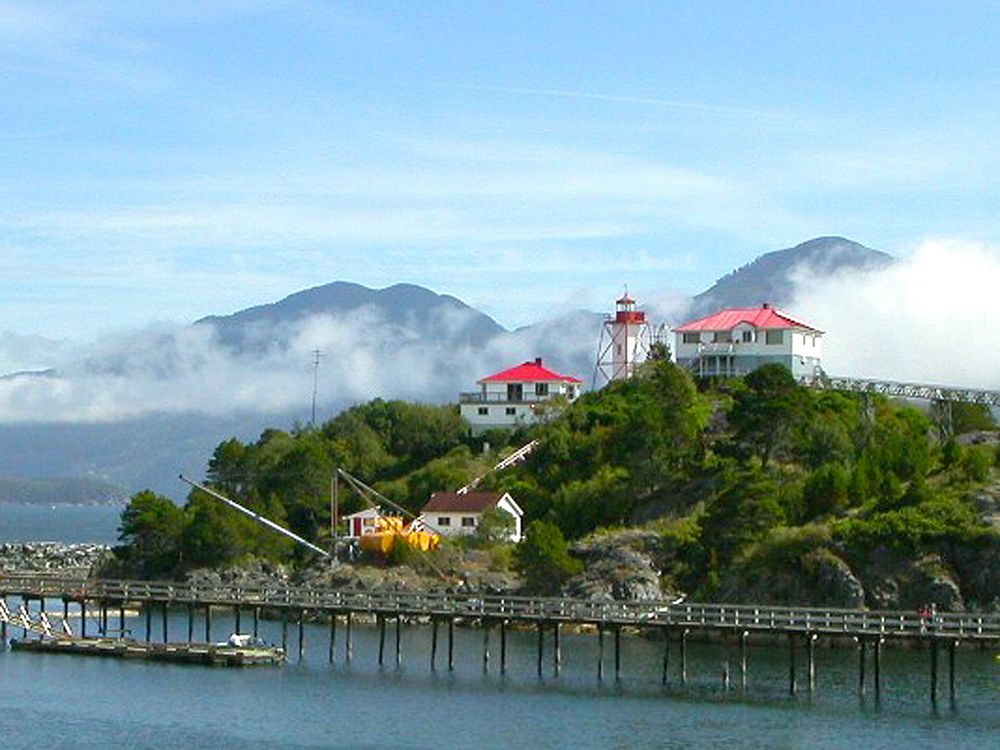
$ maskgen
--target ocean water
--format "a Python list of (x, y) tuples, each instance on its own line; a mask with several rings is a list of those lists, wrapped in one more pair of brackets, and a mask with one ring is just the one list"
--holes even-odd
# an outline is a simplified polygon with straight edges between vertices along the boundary
[(86, 542), (90, 543), (117, 544), (117, 529), (122, 508), (117, 506), (65, 506), (0, 504), (0, 543), (18, 541)]
[[(308, 623), (304, 631), (304, 659), (297, 660), (297, 626), (289, 626), (290, 663), (286, 666), (228, 669), (0, 651), (0, 733), (19, 745), (29, 747), (118, 748), (435, 748), (733, 748), (867, 748), (1000, 748), (1000, 666), (991, 651), (961, 650), (957, 656), (958, 694), (956, 706), (948, 704), (946, 659), (942, 659), (939, 706), (929, 704), (929, 660), (926, 651), (885, 648), (883, 658), (883, 698), (877, 707), (870, 693), (863, 701), (857, 694), (856, 652), (848, 649), (817, 649), (817, 690), (810, 696), (804, 683), (804, 653), (798, 656), (799, 693), (788, 695), (788, 647), (751, 645), (749, 690), (740, 691), (734, 651), (717, 644), (689, 644), (687, 685), (680, 685), (676, 644), (673, 651), (667, 688), (659, 684), (664, 643), (635, 637), (623, 637), (622, 681), (613, 680), (613, 639), (605, 640), (605, 680), (597, 682), (597, 640), (593, 635), (565, 633), (562, 639), (562, 670), (554, 677), (549, 640), (546, 644), (544, 677), (536, 676), (534, 632), (510, 632), (508, 674), (500, 676), (498, 632), (491, 633), (489, 670), (483, 671), (483, 632), (456, 628), (455, 672), (445, 670), (446, 641), (442, 630), (437, 671), (430, 671), (430, 626), (406, 624), (401, 631), (402, 659), (397, 668), (391, 624), (386, 641), (386, 666), (377, 666), (378, 636), (374, 627), (354, 626), (354, 661), (344, 664), (344, 627), (338, 629), (334, 664), (328, 663), (328, 626)], [(223, 640), (234, 627), (232, 613), (213, 612), (211, 639)], [(167, 635), (172, 641), (187, 637), (187, 613), (176, 610), (170, 616)], [(261, 635), (272, 642), (281, 642), (281, 624), (262, 620)], [(131, 615), (126, 624), (139, 638), (145, 635), (145, 619)], [(733, 659), (732, 688), (725, 690), (721, 676), (726, 658)], [(160, 617), (155, 613), (151, 638), (162, 640)], [(204, 621), (198, 616), (194, 633), (204, 635)]]

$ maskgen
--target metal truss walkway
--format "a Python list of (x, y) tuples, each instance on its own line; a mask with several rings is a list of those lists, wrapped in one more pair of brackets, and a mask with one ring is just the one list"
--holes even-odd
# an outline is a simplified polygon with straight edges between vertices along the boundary
[(978, 404), (994, 407), (1000, 407), (1000, 390), (988, 390), (929, 384), (911, 383), (820, 374), (816, 376), (800, 378), (800, 384), (815, 389), (882, 395), (890, 397), (923, 400), (934, 402), (965, 403)]

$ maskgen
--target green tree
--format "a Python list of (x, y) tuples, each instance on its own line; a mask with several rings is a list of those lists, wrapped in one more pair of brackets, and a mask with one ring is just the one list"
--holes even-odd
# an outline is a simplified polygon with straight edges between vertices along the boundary
[(497, 507), (493, 507), (484, 511), (481, 516), (474, 535), (476, 542), (484, 546), (489, 546), (510, 541), (516, 527), (515, 518), (509, 513)]
[(805, 507), (805, 518), (810, 519), (844, 510), (849, 504), (850, 495), (851, 475), (847, 468), (841, 464), (835, 463), (827, 463), (819, 467), (807, 478), (803, 490), (803, 499)]
[(760, 460), (762, 466), (766, 466), (777, 450), (787, 446), (794, 430), (805, 414), (807, 402), (803, 392), (788, 369), (780, 364), (767, 364), (744, 377), (743, 387), (736, 391), (728, 419), (735, 429), (735, 438), (738, 443), (746, 445)]
[(524, 578), (526, 586), (530, 591), (542, 594), (557, 594), (566, 581), (582, 569), (582, 564), (570, 556), (565, 539), (557, 525), (541, 520), (530, 522), (526, 531), (526, 538), (518, 545), (516, 553), (516, 566)]
[(955, 402), (950, 405), (953, 434), (959, 435), (971, 432), (992, 431), (998, 428), (997, 423), (989, 406), (978, 404)]
[(184, 512), (173, 501), (148, 490), (134, 494), (122, 512), (119, 529), (119, 539), (124, 545), (124, 561), (127, 569), (142, 577), (154, 578), (172, 572), (181, 562), (181, 539), (186, 525)]

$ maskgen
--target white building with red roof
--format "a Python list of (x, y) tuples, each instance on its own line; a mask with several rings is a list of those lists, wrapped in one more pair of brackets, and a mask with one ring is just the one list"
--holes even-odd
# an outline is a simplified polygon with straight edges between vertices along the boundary
[(536, 422), (540, 417), (537, 406), (556, 397), (563, 397), (569, 401), (575, 400), (580, 394), (581, 381), (574, 377), (557, 373), (545, 367), (541, 357), (477, 380), (479, 391), (460, 393), (460, 413), (471, 426), (473, 435), (495, 428), (511, 428)]
[(430, 528), (444, 536), (470, 535), (475, 533), (484, 512), (494, 507), (510, 515), (514, 522), (509, 541), (518, 542), (522, 539), (522, 521), (524, 513), (509, 493), (491, 492), (435, 492), (421, 511), (421, 517)]
[(702, 377), (738, 377), (771, 362), (785, 365), (797, 377), (814, 375), (821, 364), (823, 332), (766, 303), (760, 307), (726, 309), (709, 316), (688, 322), (674, 329), (675, 339), (674, 351), (677, 363)]

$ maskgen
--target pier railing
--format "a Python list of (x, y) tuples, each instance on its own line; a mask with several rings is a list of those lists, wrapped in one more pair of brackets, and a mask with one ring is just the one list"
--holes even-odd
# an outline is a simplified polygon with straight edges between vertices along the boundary
[(727, 631), (808, 634), (845, 637), (909, 639), (934, 638), (1000, 642), (1000, 614), (940, 613), (926, 615), (913, 611), (888, 611), (652, 601), (594, 601), (578, 599), (396, 591), (366, 591), (298, 586), (276, 586), (204, 585), (142, 581), (66, 579), (31, 575), (1, 575), (0, 595), (96, 602), (261, 608), (343, 614), (349, 613), (385, 616), (466, 618), (532, 623), (572, 623), (602, 627), (684, 628)]

